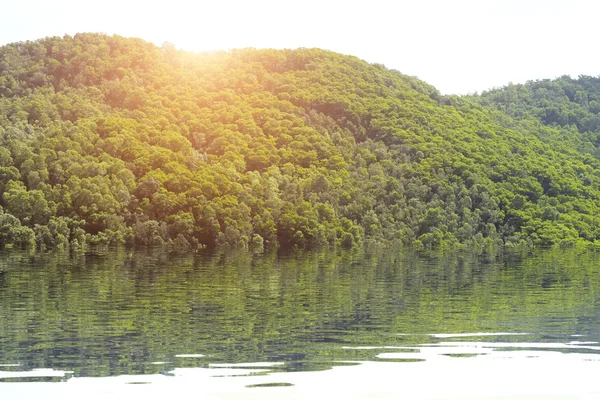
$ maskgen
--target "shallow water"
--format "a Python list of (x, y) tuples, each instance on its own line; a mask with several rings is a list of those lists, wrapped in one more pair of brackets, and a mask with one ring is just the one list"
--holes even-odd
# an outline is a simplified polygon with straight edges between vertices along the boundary
[(0, 364), (0, 394), (2, 398), (87, 399), (176, 396), (202, 398), (398, 398), (448, 399), (467, 398), (600, 398), (600, 390), (595, 380), (600, 370), (600, 255), (590, 251), (547, 251), (530, 254), (412, 254), (310, 253), (286, 255), (205, 254), (174, 256), (160, 251), (115, 251), (74, 256), (9, 252), (0, 259)]

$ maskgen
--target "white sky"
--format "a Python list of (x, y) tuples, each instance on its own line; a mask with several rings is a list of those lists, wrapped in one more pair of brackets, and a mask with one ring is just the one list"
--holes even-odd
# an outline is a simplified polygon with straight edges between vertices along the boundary
[(3, 0), (1, 5), (0, 44), (85, 32), (102, 32), (130, 37), (139, 37), (159, 45), (168, 40), (180, 49), (195, 51), (246, 47), (265, 48), (317, 47), (357, 56), (369, 62), (376, 62), (420, 78), (435, 86), (443, 93), (473, 93), (512, 82), (521, 84), (530, 79), (553, 78), (562, 75), (600, 75), (600, 52), (597, 47), (600, 0), (389, 0), (347, 1), (309, 0), (296, 1), (276, 0), (221, 0), (205, 1), (107, 0), (90, 2), (85, 0)]

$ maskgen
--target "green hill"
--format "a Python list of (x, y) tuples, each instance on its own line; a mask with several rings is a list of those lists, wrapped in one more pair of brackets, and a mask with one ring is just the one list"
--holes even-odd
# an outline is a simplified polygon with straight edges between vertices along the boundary
[(574, 142), (580, 151), (590, 153), (596, 157), (600, 156), (598, 149), (600, 145), (600, 77), (581, 76), (577, 79), (564, 76), (554, 80), (549, 79), (529, 82), (525, 84), (511, 84), (505, 87), (483, 92), (479, 98), (475, 97), (481, 104), (498, 109), (516, 119), (538, 120), (544, 124), (558, 129), (564, 137)]
[[(0, 244), (48, 248), (100, 244), (172, 245), (182, 248), (223, 246), (255, 248), (341, 246), (396, 242), (411, 246), (503, 245), (571, 245), (600, 239), (600, 166), (593, 143), (596, 124), (577, 119), (590, 130), (583, 132), (570, 125), (548, 126), (538, 115), (545, 106), (535, 101), (515, 104), (506, 89), (475, 98), (444, 96), (426, 83), (379, 65), (370, 65), (356, 58), (316, 49), (278, 50), (247, 49), (200, 54), (182, 52), (167, 44), (160, 48), (141, 40), (92, 33), (8, 45), (0, 48)], [(592, 115), (598, 104), (584, 84), (579, 100), (587, 93), (587, 109)], [(548, 102), (561, 110), (561, 103), (550, 96)]]

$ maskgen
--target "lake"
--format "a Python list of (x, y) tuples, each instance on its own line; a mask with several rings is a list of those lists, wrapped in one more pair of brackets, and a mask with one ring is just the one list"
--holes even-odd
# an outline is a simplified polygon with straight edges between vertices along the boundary
[(600, 367), (600, 252), (579, 249), (526, 252), (467, 253), (363, 252), (327, 252), (256, 255), (242, 253), (177, 255), (155, 250), (139, 251), (118, 249), (76, 254), (47, 254), (7, 251), (0, 256), (0, 398), (15, 399), (103, 399), (138, 398), (267, 399), (370, 398), (435, 399), (600, 399), (600, 387), (596, 382)]

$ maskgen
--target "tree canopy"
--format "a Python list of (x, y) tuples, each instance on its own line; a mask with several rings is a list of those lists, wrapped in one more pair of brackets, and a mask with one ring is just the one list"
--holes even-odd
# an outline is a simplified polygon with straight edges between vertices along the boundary
[(277, 50), (246, 49), (199, 54), (180, 51), (167, 44), (161, 48), (141, 40), (97, 34), (79, 34), (11, 44), (0, 48), (0, 245), (35, 246), (46, 248), (125, 243), (147, 246), (166, 244), (190, 250), (199, 246), (243, 247), (253, 249), (333, 245), (346, 246), (394, 242), (417, 247), (489, 245), (567, 246), (600, 239), (600, 151), (600, 86), (598, 78), (561, 79), (506, 87), (470, 97), (444, 96), (423, 81), (352, 57), (317, 49)]

